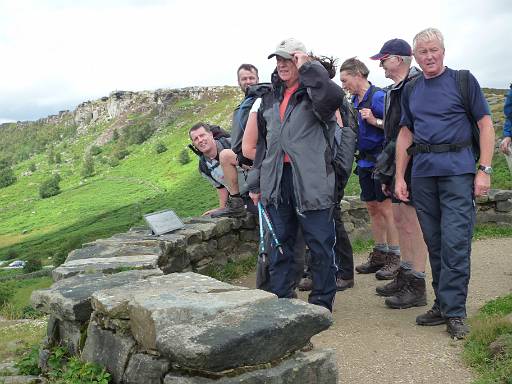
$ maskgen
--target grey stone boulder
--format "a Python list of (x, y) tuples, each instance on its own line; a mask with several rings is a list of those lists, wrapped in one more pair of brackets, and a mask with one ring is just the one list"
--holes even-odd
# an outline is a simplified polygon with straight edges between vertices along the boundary
[(64, 263), (52, 271), (52, 276), (55, 282), (56, 281), (80, 274), (95, 273), (113, 273), (127, 269), (157, 269), (158, 267), (159, 255), (149, 254), (151, 255), (143, 255), (121, 256), (109, 258), (93, 258), (74, 260)]
[(96, 363), (104, 367), (111, 374), (114, 383), (121, 383), (126, 365), (130, 356), (133, 351), (136, 344), (132, 337), (100, 328), (94, 321), (90, 321), (87, 331), (87, 337), (81, 358), (86, 361)]
[(142, 383), (147, 384), (161, 384), (165, 375), (169, 372), (170, 362), (165, 359), (141, 353), (132, 354), (124, 374), (124, 378), (123, 382), (127, 384), (138, 384)]
[(93, 293), (99, 290), (116, 287), (124, 285), (153, 276), (162, 276), (162, 271), (156, 269), (152, 270), (138, 270), (121, 272), (110, 275), (105, 275), (101, 273), (78, 275), (55, 282), (50, 288), (42, 289), (32, 292), (31, 301), (33, 306), (43, 312), (54, 315), (62, 320), (80, 321), (81, 322), (88, 321), (91, 316), (92, 311), (91, 302), (91, 297)]
[(260, 301), (277, 300), (275, 295), (264, 291), (234, 286), (208, 277), (193, 273), (184, 273), (180, 274), (173, 274), (152, 279), (148, 283), (161, 283), (159, 287), (155, 286), (149, 289), (135, 291), (129, 303), (129, 316), (133, 335), (140, 345), (148, 349), (155, 349), (157, 345), (157, 339), (163, 330), (182, 324), (189, 324), (203, 320), (207, 321), (212, 320), (220, 313), (225, 312), (244, 305), (254, 305)]
[(51, 314), (63, 320), (77, 321), (81, 322), (88, 321), (92, 312), (92, 308), (90, 302), (92, 294), (96, 291), (109, 288), (120, 286), (153, 276), (158, 276), (163, 274), (159, 269), (153, 270), (137, 270), (120, 272), (120, 273), (107, 275), (103, 274), (85, 274), (73, 276), (67, 279), (60, 280), (53, 284), (50, 288), (39, 290), (33, 292), (31, 298), (32, 305), (36, 308), (46, 313)]
[(159, 330), (156, 341), (158, 351), (182, 367), (212, 371), (220, 371), (237, 367), (267, 363), (305, 346), (312, 336), (328, 328), (333, 322), (328, 310), (322, 307), (311, 305), (299, 300), (276, 299), (257, 302), (220, 312), (213, 318), (196, 319), (193, 323), (186, 321), (168, 321), (166, 328)]
[[(243, 287), (237, 287), (196, 273), (188, 272), (186, 273), (175, 273), (135, 282), (116, 288), (99, 290), (92, 295), (91, 303), (94, 310), (111, 318), (130, 319), (133, 311), (138, 315), (142, 316), (140, 328), (154, 334), (154, 325), (153, 314), (165, 316), (168, 311), (170, 318), (178, 317), (186, 319), (187, 315), (198, 317), (213, 316), (220, 311), (235, 306), (264, 299), (275, 298), (273, 294)], [(132, 331), (140, 326), (132, 319)], [(148, 343), (154, 347), (155, 339)], [(144, 323), (145, 319), (149, 322)], [(144, 312), (143, 316), (140, 312)]]
[(335, 354), (333, 350), (314, 350), (307, 352), (298, 352), (274, 367), (256, 370), (232, 377), (224, 377), (217, 380), (200, 377), (195, 377), (183, 376), (176, 373), (169, 373), (164, 380), (164, 384), (237, 384), (241, 383), (248, 384), (336, 384), (338, 381), (338, 373)]
[(36, 376), (7, 376), (1, 377), (0, 375), (0, 383), (5, 384), (42, 384), (47, 383), (47, 381), (44, 377)]
[(505, 201), (509, 199), (512, 199), (512, 190), (507, 190), (491, 189), (488, 193), (489, 200), (494, 201)]

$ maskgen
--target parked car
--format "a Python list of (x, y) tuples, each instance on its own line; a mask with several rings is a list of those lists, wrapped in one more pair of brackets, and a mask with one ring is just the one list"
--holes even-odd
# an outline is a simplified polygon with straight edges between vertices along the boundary
[(14, 269), (19, 268), (23, 268), (25, 266), (26, 262), (22, 260), (17, 260), (10, 263), (7, 268), (11, 268)]

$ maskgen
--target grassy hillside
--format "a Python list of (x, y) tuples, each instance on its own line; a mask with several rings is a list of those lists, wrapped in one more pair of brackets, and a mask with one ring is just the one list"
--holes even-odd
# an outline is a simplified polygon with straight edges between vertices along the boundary
[[(138, 110), (112, 120), (103, 120), (88, 126), (86, 133), (80, 132), (76, 124), (68, 118), (57, 123), (41, 121), (21, 126), (13, 124), (1, 126), (3, 138), (0, 147), (0, 157), (9, 159), (17, 179), (15, 184), (0, 189), (0, 259), (5, 259), (8, 253), (24, 259), (36, 257), (49, 264), (48, 258), (75, 248), (84, 242), (111, 235), (143, 223), (142, 214), (166, 208), (174, 209), (181, 217), (197, 215), (217, 204), (216, 191), (197, 174), (197, 162), (194, 154), (190, 152), (192, 161), (184, 166), (179, 163), (178, 156), (188, 143), (187, 129), (200, 120), (229, 128), (232, 112), (241, 96), (236, 88), (227, 87), (204, 97), (178, 98), (161, 110)], [(120, 137), (94, 150), (94, 174), (89, 177), (82, 177), (84, 155), (100, 135), (114, 128)], [(60, 174), (61, 193), (43, 200), (39, 195), (39, 185), (56, 173)], [(512, 183), (502, 156), (496, 156), (496, 168), (495, 187), (512, 188)], [(501, 130), (503, 94), (489, 90), (488, 96), (494, 115), (497, 130)], [(350, 195), (358, 193), (357, 179), (352, 176), (345, 194)], [(155, 150), (156, 143), (162, 143), (169, 149), (159, 155)], [(129, 154), (123, 158), (121, 152)]]

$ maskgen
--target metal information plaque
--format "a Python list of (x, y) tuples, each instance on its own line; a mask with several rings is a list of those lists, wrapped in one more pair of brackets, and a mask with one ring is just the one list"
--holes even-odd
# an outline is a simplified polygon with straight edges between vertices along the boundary
[(152, 230), (153, 234), (158, 235), (164, 234), (184, 227), (183, 223), (173, 210), (164, 210), (162, 211), (156, 212), (144, 215), (144, 219)]

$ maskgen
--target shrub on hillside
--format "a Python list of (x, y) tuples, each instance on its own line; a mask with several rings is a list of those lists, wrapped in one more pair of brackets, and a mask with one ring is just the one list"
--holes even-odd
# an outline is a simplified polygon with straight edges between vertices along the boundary
[(151, 137), (156, 129), (156, 125), (155, 127), (150, 124), (151, 123), (143, 122), (142, 123), (132, 124), (124, 128), (123, 133), (123, 140), (127, 145), (136, 144), (141, 144)]
[(17, 258), (18, 254), (16, 250), (14, 249), (9, 249), (7, 252), (6, 256), (6, 260), (12, 260), (16, 258)]
[(13, 286), (12, 282), (0, 282), (0, 307), (1, 307), (5, 304), (11, 299), (15, 292), (14, 286)]
[(114, 129), (112, 136), (112, 141), (114, 141), (114, 142), (118, 140), (119, 138), (119, 134), (117, 130), (118, 129)]
[(35, 163), (31, 163), (29, 166), (28, 170), (31, 172), (35, 172), (37, 168), (36, 169), (36, 165)]
[(63, 251), (58, 251), (54, 256), (52, 260), (52, 265), (53, 263), (54, 267), (57, 267), (64, 263), (67, 257), (66, 253)]
[(102, 152), (102, 148), (98, 146), (94, 145), (90, 148), (90, 154), (93, 156), (95, 156), (101, 153)]
[(23, 268), (23, 272), (25, 273), (29, 273), (37, 271), (42, 269), (42, 265), (41, 260), (37, 259), (28, 259), (26, 262), (24, 267)]
[(4, 168), (0, 168), (0, 188), (4, 188), (11, 185), (15, 183), (17, 179), (13, 172), (12, 168), (8, 167)]
[(81, 173), (82, 177), (90, 177), (94, 175), (94, 161), (91, 154), (89, 153), (85, 156), (84, 160)]
[(57, 174), (46, 180), (40, 185), (39, 191), (39, 194), (41, 198), (48, 198), (52, 196), (54, 196), (60, 193), (60, 188), (59, 184), (60, 180), (60, 175)]
[(167, 149), (167, 148), (163, 143), (159, 142), (155, 145), (155, 152), (158, 154), (162, 153), (168, 150)]
[(126, 149), (117, 149), (113, 154), (115, 158), (119, 159), (117, 160), (121, 160), (123, 159), (127, 156), (128, 156), (130, 152)]
[(179, 157), (178, 160), (180, 164), (184, 165), (190, 162), (191, 161), (189, 153), (189, 150), (185, 148), (179, 153)]
[(56, 164), (61, 164), (62, 162), (62, 158), (60, 153), (58, 151), (56, 154), (55, 152), (54, 160)]
[(109, 163), (108, 161), (110, 167), (117, 167), (119, 164), (119, 160), (115, 157), (113, 157), (109, 159)]

